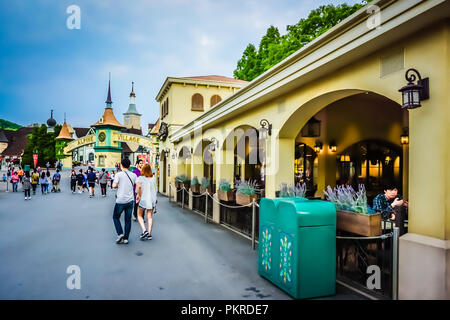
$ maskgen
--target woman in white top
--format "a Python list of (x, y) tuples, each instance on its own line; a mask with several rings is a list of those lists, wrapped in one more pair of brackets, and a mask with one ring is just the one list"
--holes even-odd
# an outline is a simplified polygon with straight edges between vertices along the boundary
[[(152, 232), (153, 220), (152, 222), (153, 209), (155, 205), (157, 200), (157, 196), (156, 179), (149, 164), (146, 164), (141, 170), (141, 176), (137, 178), (136, 185), (137, 197), (135, 201), (139, 203), (138, 214), (138, 221), (141, 227), (142, 231), (140, 238), (142, 240), (152, 240)], [(147, 216), (148, 229), (145, 228), (144, 217), (144, 212), (146, 212)]]

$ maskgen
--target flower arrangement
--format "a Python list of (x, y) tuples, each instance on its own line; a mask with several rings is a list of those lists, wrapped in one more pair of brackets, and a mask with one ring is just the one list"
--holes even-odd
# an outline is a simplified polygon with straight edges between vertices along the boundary
[(221, 179), (219, 182), (218, 194), (218, 198), (223, 201), (233, 201), (235, 197), (234, 198), (234, 193), (231, 189), (231, 185), (229, 181), (225, 179)]
[(221, 179), (219, 182), (219, 190), (226, 191), (230, 191), (231, 189), (231, 185), (229, 181), (225, 179)]
[(194, 176), (191, 180), (191, 186), (199, 185), (200, 184), (198, 180), (197, 176)]
[(371, 209), (367, 204), (367, 196), (365, 188), (363, 184), (358, 185), (358, 191), (355, 191), (352, 187), (348, 185), (335, 187), (334, 189), (328, 186), (324, 193), (327, 199), (335, 204), (337, 210), (345, 211), (349, 211), (358, 213), (369, 214), (373, 213)]
[(256, 181), (249, 180), (248, 182), (244, 181), (240, 182), (237, 186), (237, 193), (239, 194), (246, 195), (250, 196), (255, 194), (255, 191), (258, 185), (257, 185)]
[(280, 193), (279, 197), (293, 197), (304, 198), (306, 194), (306, 183), (298, 183), (295, 185), (289, 185), (286, 183), (282, 183), (280, 189)]
[(175, 177), (175, 182), (179, 184), (180, 185), (185, 185), (189, 184), (190, 180), (185, 174), (181, 174), (181, 175)]
[(251, 204), (254, 199), (256, 199), (256, 190), (258, 185), (257, 185), (256, 181), (248, 180), (250, 181), (243, 181), (239, 183), (236, 187), (237, 191), (236, 192), (236, 203), (242, 205), (246, 205)]
[(208, 189), (206, 188), (210, 187), (210, 181), (205, 177), (203, 177), (201, 181), (201, 185), (200, 183), (202, 189)]

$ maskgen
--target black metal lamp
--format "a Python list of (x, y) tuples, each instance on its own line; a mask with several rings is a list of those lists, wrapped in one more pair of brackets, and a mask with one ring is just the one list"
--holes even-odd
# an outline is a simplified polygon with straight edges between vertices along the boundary
[[(409, 68), (405, 74), (405, 78), (409, 83), (398, 91), (402, 93), (402, 108), (413, 109), (421, 107), (421, 101), (425, 100), (429, 98), (429, 78), (422, 79), (419, 72), (413, 68)], [(417, 83), (413, 83), (417, 80), (415, 79), (418, 78)]]
[(268, 138), (268, 136), (271, 136), (272, 130), (272, 124), (267, 121), (269, 120), (263, 119), (260, 122), (261, 127), (259, 131), (260, 133), (260, 139), (264, 139), (263, 140)]
[(337, 151), (337, 147), (335, 142), (334, 140), (329, 143), (329, 148), (330, 152), (335, 152)]
[(314, 147), (314, 151), (317, 153), (320, 153), (322, 151), (323, 147), (323, 146), (322, 142), (318, 141), (317, 140)]
[(409, 141), (408, 128), (404, 128), (404, 132), (403, 133), (400, 137), (400, 141), (402, 145), (408, 145), (409, 143)]
[(213, 137), (209, 140), (211, 141), (210, 145), (210, 149), (211, 151), (215, 151), (217, 146), (218, 149), (219, 147), (219, 141), (214, 137)]

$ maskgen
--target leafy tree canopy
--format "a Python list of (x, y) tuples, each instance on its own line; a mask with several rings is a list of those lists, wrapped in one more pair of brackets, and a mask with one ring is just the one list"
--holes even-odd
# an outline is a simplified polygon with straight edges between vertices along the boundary
[(336, 6), (332, 5), (325, 5), (311, 11), (307, 18), (302, 19), (296, 24), (287, 26), (287, 34), (281, 35), (277, 27), (270, 26), (260, 42), (258, 50), (253, 44), (249, 44), (244, 51), (241, 59), (237, 62), (237, 66), (234, 72), (234, 77), (242, 80), (251, 81), (264, 72), (325, 32), (364, 6), (368, 1), (362, 1), (362, 3), (351, 6), (344, 3)]
[(54, 139), (58, 136), (62, 126), (60, 125), (56, 125), (53, 133), (47, 133), (47, 127), (44, 123), (39, 127), (34, 127), (32, 132), (29, 136), (29, 138), (22, 157), (22, 166), (29, 164), (33, 169), (33, 158), (32, 156), (35, 151), (38, 155), (38, 161), (37, 165), (41, 167), (45, 167), (45, 165), (48, 161), (52, 166), (57, 159), (56, 157), (55, 146), (56, 140)]
[(16, 130), (22, 127), (22, 126), (13, 122), (2, 119), (0, 119), (0, 129), (12, 130)]

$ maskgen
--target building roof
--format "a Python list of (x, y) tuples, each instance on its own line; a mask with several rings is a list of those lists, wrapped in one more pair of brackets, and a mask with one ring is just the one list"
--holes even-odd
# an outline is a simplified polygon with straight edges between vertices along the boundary
[(4, 142), (8, 143), (8, 140), (4, 132), (4, 130), (0, 130), (0, 142)]
[[(160, 124), (161, 122), (159, 117), (155, 124), (149, 124), (149, 134), (157, 134), (159, 132), (160, 126)], [(152, 126), (150, 129), (150, 125)]]
[(139, 114), (136, 108), (136, 104), (133, 103), (132, 105), (130, 102), (128, 109), (124, 115), (128, 115), (130, 114), (137, 115), (141, 116), (141, 114)]
[(33, 129), (32, 127), (23, 127), (15, 131), (13, 130), (4, 130), (4, 134), (8, 140), (8, 145), (6, 149), (0, 154), (3, 156), (14, 156), (21, 157), (28, 141), (28, 135), (32, 133)]
[(66, 122), (64, 122), (59, 134), (55, 139), (61, 139), (74, 140), (74, 139), (71, 135), (69, 131), (69, 130), (68, 126)]
[(109, 107), (106, 107), (103, 116), (100, 118), (101, 119), (91, 126), (94, 126), (92, 127), (112, 126), (124, 128), (124, 126), (118, 122), (113, 112), (113, 109)]
[(83, 128), (77, 127), (72, 129), (74, 130), (77, 137), (80, 138), (86, 136), (88, 132), (91, 129), (89, 128)]
[(169, 89), (172, 83), (200, 85), (226, 87), (234, 88), (239, 89), (247, 85), (247, 81), (216, 75), (209, 75), (205, 76), (179, 77), (167, 77), (164, 83), (158, 93), (156, 97), (156, 101), (161, 101), (164, 96)]
[(245, 84), (249, 82), (242, 80), (228, 77), (224, 76), (216, 75), (209, 75), (207, 76), (200, 76), (184, 77), (180, 78), (183, 79), (194, 79), (211, 81), (231, 83), (235, 82), (236, 83)]

